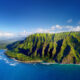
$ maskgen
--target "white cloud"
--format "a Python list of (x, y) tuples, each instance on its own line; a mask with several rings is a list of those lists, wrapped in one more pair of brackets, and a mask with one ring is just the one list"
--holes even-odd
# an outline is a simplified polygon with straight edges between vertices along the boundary
[(35, 30), (35, 33), (49, 33), (51, 31), (48, 29), (37, 28), (39, 29)]
[(28, 34), (28, 33), (25, 29), (23, 32), (17, 33), (19, 37), (20, 36), (27, 36)]
[(80, 31), (80, 26), (65, 26), (65, 29), (67, 29), (67, 31)]
[(55, 30), (55, 26), (52, 26), (50, 30)]
[(63, 26), (58, 25), (54, 25), (56, 26), (53, 26), (47, 29), (39, 28), (35, 30), (35, 33), (56, 33), (56, 30), (58, 30), (57, 33), (59, 31), (60, 33), (60, 29), (61, 30)]
[(76, 26), (78, 27), (74, 27), (73, 26), (72, 31), (80, 31), (80, 26)]
[(55, 33), (57, 29), (58, 30), (60, 31), (62, 28), (62, 26), (58, 25), (54, 25), (56, 26), (53, 26), (47, 29), (39, 28), (35, 30), (35, 33)]
[(56, 26), (52, 26), (49, 30), (51, 30), (62, 29), (62, 26), (58, 25), (54, 25)]
[(20, 37), (27, 37), (25, 36), (32, 34), (28, 32), (27, 32), (24, 30), (23, 32), (17, 33), (13, 33), (0, 31), (0, 37), (7, 38)]
[(33, 34), (33, 32), (27, 32), (25, 29), (24, 31), (16, 34), (16, 36), (21, 37), (26, 37), (31, 34)]
[(0, 37), (13, 37), (15, 35), (13, 33), (5, 32), (0, 32)]
[(74, 27), (72, 26), (66, 25), (68, 26), (64, 26), (68, 29), (70, 29)]
[(62, 32), (75, 31), (80, 31), (80, 26), (70, 26), (68, 25), (64, 26), (56, 25), (49, 28), (50, 29), (46, 29), (40, 28), (35, 30), (35, 33), (58, 33)]
[(31, 34), (36, 33), (58, 33), (62, 32), (75, 31), (80, 31), (80, 26), (70, 26), (68, 25), (64, 26), (58, 25), (54, 25), (56, 26), (53, 26), (47, 29), (40, 28), (36, 29), (32, 32), (27, 32), (25, 29), (23, 32), (17, 33), (4, 32), (0, 31), (0, 37), (10, 38), (17, 37), (25, 37)]
[(72, 19), (70, 19), (66, 21), (68, 22), (66, 23), (71, 23), (72, 21)]
[(58, 25), (56, 25), (57, 30), (58, 29), (62, 29), (62, 26)]

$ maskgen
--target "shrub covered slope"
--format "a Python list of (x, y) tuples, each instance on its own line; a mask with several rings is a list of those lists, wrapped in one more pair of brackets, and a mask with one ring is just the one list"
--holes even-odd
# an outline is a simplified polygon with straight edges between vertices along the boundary
[(40, 60), (48, 62), (52, 62), (67, 64), (73, 63), (78, 64), (80, 63), (80, 32), (65, 32), (61, 33), (57, 33), (53, 34), (45, 33), (35, 34), (28, 36), (25, 40), (16, 42), (7, 46), (8, 50), (6, 53), (7, 56), (8, 54), (8, 56), (16, 59), (22, 61)]

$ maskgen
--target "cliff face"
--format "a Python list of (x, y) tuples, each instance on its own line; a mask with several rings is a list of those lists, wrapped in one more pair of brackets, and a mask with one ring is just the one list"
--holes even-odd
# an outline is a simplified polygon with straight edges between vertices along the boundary
[(7, 47), (9, 51), (6, 52), (7, 55), (11, 57), (16, 58), (16, 59), (24, 61), (29, 60), (38, 59), (49, 62), (63, 63), (70, 64), (68, 63), (73, 63), (77, 64), (80, 63), (80, 32), (67, 32), (63, 33), (49, 34), (41, 33), (43, 34), (39, 33), (41, 34), (35, 34), (28, 36), (25, 40), (16, 42), (12, 44), (7, 46)]

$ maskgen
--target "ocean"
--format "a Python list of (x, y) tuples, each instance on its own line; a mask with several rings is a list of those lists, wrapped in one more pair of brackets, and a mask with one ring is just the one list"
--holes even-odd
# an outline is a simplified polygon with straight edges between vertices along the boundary
[(80, 80), (80, 65), (70, 64), (46, 64), (34, 63), (36, 64), (28, 63), (23, 63), (16, 61), (15, 61), (12, 59), (10, 59), (4, 54), (5, 50), (0, 50), (0, 80)]

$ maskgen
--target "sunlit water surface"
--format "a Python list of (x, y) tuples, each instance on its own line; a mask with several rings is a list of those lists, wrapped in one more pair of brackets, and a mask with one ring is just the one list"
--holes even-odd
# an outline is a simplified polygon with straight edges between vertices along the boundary
[(18, 62), (8, 58), (5, 54), (4, 55), (5, 50), (0, 50), (0, 80), (80, 80), (80, 65), (70, 65), (56, 64), (37, 64), (39, 63), (35, 64), (27, 64)]

